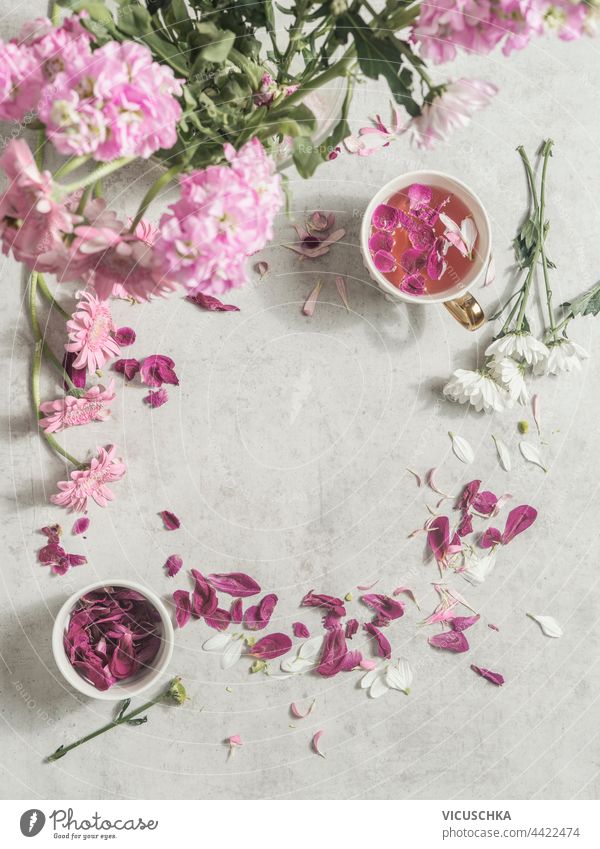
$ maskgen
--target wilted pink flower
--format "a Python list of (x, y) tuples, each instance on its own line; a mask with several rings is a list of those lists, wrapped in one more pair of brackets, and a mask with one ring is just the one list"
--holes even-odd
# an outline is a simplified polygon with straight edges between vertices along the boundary
[(466, 652), (469, 648), (468, 640), (462, 632), (453, 630), (444, 632), (433, 636), (428, 639), (429, 644), (437, 648), (448, 650), (457, 653)]
[(445, 85), (443, 92), (435, 97), (432, 102), (424, 105), (421, 114), (411, 120), (410, 128), (416, 147), (423, 149), (434, 149), (436, 142), (446, 142), (457, 128), (466, 126), (477, 111), (488, 105), (498, 90), (496, 86), (483, 80), (463, 79)]
[(292, 642), (289, 636), (279, 633), (275, 633), (264, 637), (251, 646), (248, 653), (257, 659), (270, 660), (274, 659), (288, 652), (292, 646)]
[(310, 637), (310, 632), (306, 625), (300, 622), (295, 622), (292, 624), (292, 628), (294, 636), (301, 639), (305, 639)]
[(171, 554), (167, 559), (165, 563), (165, 568), (168, 576), (173, 577), (179, 572), (183, 564), (183, 560), (181, 556), (177, 554)]
[(339, 624), (329, 630), (325, 637), (320, 661), (316, 671), (321, 675), (325, 677), (330, 677), (335, 675), (341, 671), (349, 671), (359, 665), (362, 659), (361, 653), (356, 651), (348, 651), (343, 629)]
[(174, 385), (178, 385), (179, 381), (174, 369), (174, 362), (170, 357), (163, 355), (156, 354), (146, 357), (143, 361), (140, 368), (140, 373), (142, 382), (151, 387), (161, 387), (163, 383)]
[(260, 585), (247, 574), (239, 572), (232, 572), (234, 573), (210, 574), (207, 577), (208, 582), (217, 590), (232, 596), (241, 598), (248, 597), (258, 594), (261, 589)]
[(128, 381), (131, 381), (140, 370), (140, 364), (138, 360), (133, 358), (127, 359), (118, 359), (113, 365), (114, 370), (123, 374)]
[(8, 121), (21, 121), (27, 113), (34, 110), (37, 106), (43, 79), (40, 67), (35, 55), (23, 45), (11, 43), (5, 44), (0, 41), (0, 119)]
[(111, 412), (106, 406), (115, 398), (114, 385), (112, 380), (107, 388), (98, 385), (88, 389), (82, 397), (78, 398), (69, 395), (57, 400), (40, 404), (40, 411), (45, 415), (40, 421), (40, 427), (48, 433), (54, 433), (69, 427), (84, 425), (94, 421), (104, 421), (109, 417)]
[(374, 621), (375, 625), (382, 626), (389, 624), (389, 622), (398, 618), (404, 614), (404, 605), (400, 602), (386, 595), (380, 594), (367, 594), (361, 596), (361, 601), (376, 613)]
[(484, 678), (488, 680), (497, 686), (502, 686), (505, 682), (505, 678), (499, 673), (493, 672), (485, 668), (479, 667), (471, 663), (471, 669), (479, 675)]
[(102, 367), (107, 360), (119, 354), (120, 349), (114, 338), (115, 327), (109, 307), (90, 292), (81, 292), (77, 309), (67, 323), (67, 328), (70, 341), (65, 346), (65, 351), (79, 355), (74, 362), (74, 368), (85, 368), (89, 371), (94, 371)]
[(112, 445), (107, 448), (98, 448), (98, 456), (93, 458), (88, 468), (71, 472), (70, 481), (62, 481), (58, 482), (59, 493), (51, 496), (50, 501), (55, 504), (65, 507), (71, 511), (84, 512), (87, 508), (90, 498), (103, 508), (115, 498), (107, 484), (120, 480), (126, 474), (126, 468), (122, 461), (115, 459), (116, 446)]
[(56, 542), (51, 542), (38, 552), (38, 558), (39, 562), (50, 567), (52, 572), (56, 574), (63, 575), (67, 572), (70, 567), (86, 564), (88, 559), (85, 556), (73, 554), (67, 554), (63, 548)]
[(155, 391), (150, 391), (142, 400), (152, 408), (158, 408), (165, 404), (168, 400), (168, 394), (166, 389), (162, 388)]
[(378, 627), (371, 623), (367, 623), (362, 627), (375, 639), (377, 647), (377, 652), (379, 656), (387, 659), (391, 659), (391, 645), (388, 639)]
[(244, 617), (244, 625), (251, 630), (260, 630), (264, 628), (268, 625), (273, 612), (278, 602), (278, 598), (276, 594), (268, 594), (256, 605), (249, 607), (246, 611)]

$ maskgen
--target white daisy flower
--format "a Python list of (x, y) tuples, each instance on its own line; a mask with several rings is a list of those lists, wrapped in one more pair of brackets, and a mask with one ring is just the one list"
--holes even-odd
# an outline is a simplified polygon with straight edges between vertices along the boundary
[(488, 347), (485, 352), (487, 356), (491, 356), (495, 359), (502, 359), (507, 356), (523, 360), (529, 365), (535, 365), (545, 359), (548, 355), (548, 350), (545, 344), (528, 332), (520, 331), (512, 331), (493, 341)]
[(554, 375), (575, 370), (581, 370), (581, 362), (590, 356), (588, 352), (581, 346), (572, 340), (564, 338), (559, 340), (553, 341), (548, 344), (548, 356), (534, 367), (534, 373), (537, 375), (547, 374)]
[(457, 369), (443, 389), (444, 395), (450, 399), (461, 404), (470, 403), (477, 412), (483, 411), (487, 412), (504, 410), (509, 397), (507, 393), (486, 370), (478, 371), (473, 371), (462, 369)]
[(524, 379), (525, 363), (520, 363), (509, 357), (506, 357), (500, 360), (493, 360), (489, 366), (491, 374), (498, 383), (505, 388), (512, 402), (517, 402), (523, 405), (527, 404), (529, 400), (529, 393)]

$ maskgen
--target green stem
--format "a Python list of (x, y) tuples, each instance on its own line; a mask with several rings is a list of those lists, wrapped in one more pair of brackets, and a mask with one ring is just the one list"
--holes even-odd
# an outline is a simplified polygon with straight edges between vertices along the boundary
[(67, 320), (71, 318), (71, 316), (57, 301), (46, 284), (44, 276), (40, 273), (37, 274), (37, 285), (42, 296), (47, 300), (50, 305), (51, 309), (55, 309)]
[(94, 732), (87, 735), (81, 738), (75, 742), (65, 747), (60, 747), (51, 755), (47, 757), (47, 762), (53, 762), (61, 758), (70, 751), (112, 729), (131, 720), (131, 719), (148, 710), (153, 706), (162, 701), (165, 697), (164, 693), (118, 719), (113, 720)]
[(84, 156), (73, 157), (65, 162), (63, 165), (58, 168), (54, 174), (54, 179), (57, 180), (76, 170), (84, 164), (90, 159), (90, 155), (82, 155)]
[(182, 169), (182, 165), (175, 165), (160, 176), (147, 191), (142, 200), (130, 227), (130, 232), (134, 232), (138, 224), (143, 217), (147, 209), (154, 199), (162, 190)]
[[(325, 71), (309, 80), (303, 82), (297, 91), (285, 98), (283, 105), (287, 110), (291, 105), (302, 102), (307, 94), (336, 78), (347, 74), (355, 61), (355, 48), (351, 45), (338, 61)], [(275, 107), (273, 113), (277, 112)]]
[(550, 329), (553, 339), (556, 339), (557, 331), (555, 323), (553, 303), (552, 302), (552, 290), (550, 284), (548, 269), (548, 264), (545, 249), (545, 241), (547, 231), (544, 218), (545, 206), (546, 175), (553, 144), (552, 140), (548, 140), (544, 143), (543, 152), (544, 159), (542, 171), (539, 213), (539, 224), (541, 244), (541, 253), (543, 273), (546, 295), (546, 300)]
[(523, 287), (517, 299), (513, 305), (509, 314), (502, 328), (500, 336), (506, 334), (515, 315), (520, 306), (522, 298), (523, 292)]
[(538, 239), (535, 249), (531, 264), (528, 270), (527, 276), (524, 284), (522, 297), (515, 327), (515, 331), (519, 332), (522, 327), (525, 315), (525, 311), (529, 298), (531, 289), (531, 285), (540, 251), (540, 243)]
[(58, 188), (63, 196), (88, 186), (129, 164), (135, 160), (135, 157), (122, 157), (104, 164), (74, 183), (59, 186)]

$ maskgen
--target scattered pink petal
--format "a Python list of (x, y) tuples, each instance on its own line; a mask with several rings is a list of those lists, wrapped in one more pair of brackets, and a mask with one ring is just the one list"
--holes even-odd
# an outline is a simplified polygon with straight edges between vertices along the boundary
[(387, 659), (391, 659), (391, 645), (387, 637), (383, 634), (381, 630), (371, 623), (366, 623), (363, 627), (376, 641), (378, 655), (383, 658)]
[(136, 339), (136, 332), (130, 327), (125, 326), (118, 329), (115, 333), (115, 340), (120, 347), (126, 347), (135, 343)]
[(168, 400), (168, 394), (166, 388), (161, 388), (155, 391), (150, 391), (142, 400), (152, 408), (158, 408), (165, 404)]
[(426, 477), (426, 481), (429, 487), (436, 493), (441, 495), (445, 498), (452, 498), (453, 496), (444, 491), (445, 490), (440, 489), (437, 483), (437, 478), (438, 468), (432, 468), (427, 472)]
[(340, 618), (346, 616), (346, 610), (343, 601), (339, 598), (324, 594), (318, 594), (310, 590), (301, 601), (301, 606), (318, 607), (322, 607), (331, 612)]
[(509, 493), (505, 493), (497, 499), (496, 504), (491, 514), (490, 513), (490, 518), (496, 517), (507, 502), (508, 503), (513, 497), (513, 495)]
[(374, 620), (374, 624), (378, 626), (385, 626), (391, 621), (399, 618), (404, 615), (404, 605), (390, 597), (383, 594), (367, 594), (360, 597), (361, 601), (376, 613)]
[(316, 703), (314, 699), (306, 710), (302, 711), (295, 703), (291, 703), (290, 710), (294, 717), (298, 719), (302, 719), (307, 717), (313, 710)]
[(360, 667), (368, 671), (375, 669), (377, 665), (377, 661), (370, 659), (362, 659), (360, 662)]
[(248, 653), (253, 657), (266, 660), (272, 660), (288, 652), (292, 646), (292, 641), (288, 636), (280, 633), (275, 633), (264, 637), (250, 648)]
[(499, 632), (499, 627), (494, 624), (490, 623), (488, 623), (488, 628), (489, 628), (497, 632)]
[(211, 613), (204, 614), (204, 622), (210, 627), (220, 631), (223, 631), (227, 629), (231, 623), (231, 616), (230, 612), (218, 607)]
[(434, 647), (451, 651), (457, 653), (466, 652), (469, 648), (469, 644), (465, 636), (462, 632), (451, 631), (447, 631), (433, 636), (428, 639), (429, 644)]
[(300, 622), (293, 622), (292, 627), (293, 633), (296, 638), (305, 639), (310, 637), (310, 632), (306, 625)]
[(535, 394), (532, 398), (531, 404), (532, 406), (532, 412), (538, 435), (541, 435), (541, 425), (540, 406), (540, 402), (539, 395)]
[(479, 543), (481, 548), (487, 549), (495, 546), (501, 544), (502, 538), (501, 532), (496, 527), (490, 527), (484, 531)]
[(130, 358), (128, 359), (118, 359), (113, 365), (113, 369), (119, 373), (123, 374), (127, 381), (131, 381), (140, 370), (140, 362), (134, 358)]
[(243, 603), (240, 597), (233, 601), (230, 609), (231, 619), (232, 623), (236, 624), (240, 624), (243, 619)]
[(154, 354), (145, 358), (142, 362), (140, 368), (141, 381), (148, 386), (154, 388), (160, 388), (163, 383), (171, 385), (179, 385), (179, 381), (174, 369), (174, 361), (166, 355)]
[(337, 291), (341, 300), (348, 311), (350, 310), (347, 292), (347, 288), (345, 279), (341, 275), (336, 275), (335, 280)]
[(323, 734), (323, 730), (319, 730), (313, 735), (312, 742), (312, 747), (315, 753), (321, 757), (325, 758), (325, 756), (319, 747), (319, 743), (321, 738)]
[(522, 505), (515, 508), (509, 513), (502, 536), (502, 544), (506, 545), (518, 535), (527, 529), (533, 524), (537, 517), (537, 511), (532, 507), (528, 505)]
[(191, 569), (191, 573), (194, 580), (194, 590), (192, 594), (192, 610), (195, 617), (199, 618), (212, 616), (218, 608), (218, 600), (215, 590), (209, 583), (205, 576), (196, 569)]
[(208, 582), (219, 592), (223, 592), (234, 597), (244, 598), (258, 594), (261, 588), (257, 582), (245, 573), (237, 572), (232, 573), (210, 574), (207, 577)]
[(258, 262), (254, 266), (254, 270), (259, 274), (261, 278), (269, 271), (269, 264), (263, 260)]
[(354, 618), (350, 618), (346, 623), (345, 628), (345, 635), (346, 639), (352, 639), (355, 634), (357, 633), (359, 625), (358, 620)]
[(55, 524), (56, 525), (42, 527), (40, 532), (47, 537), (50, 542), (58, 543), (62, 534), (62, 529), (59, 524)]
[(163, 521), (165, 529), (171, 531), (180, 528), (180, 520), (175, 514), (168, 510), (164, 510), (159, 513)]
[(461, 538), (470, 534), (473, 532), (472, 515), (466, 512), (463, 515), (458, 527), (457, 528), (457, 534)]
[(215, 297), (201, 292), (198, 292), (192, 295), (188, 295), (185, 299), (208, 311), (221, 311), (225, 312), (230, 311), (239, 311), (239, 309), (236, 305), (225, 304)]
[(440, 566), (445, 566), (449, 557), (461, 551), (462, 545), (456, 533), (450, 541), (450, 534), (449, 521), (446, 516), (435, 517), (428, 530), (428, 543), (437, 561)]
[(476, 615), (465, 617), (453, 617), (452, 619), (448, 620), (451, 627), (455, 632), (462, 632), (478, 622), (480, 618), (480, 614), (474, 614)]
[(245, 627), (251, 630), (263, 630), (269, 623), (272, 615), (278, 601), (278, 596), (275, 594), (268, 594), (256, 605), (249, 607), (244, 614), (244, 623)]
[(471, 663), (471, 669), (479, 675), (497, 686), (502, 686), (505, 682), (504, 677), (499, 673), (493, 672), (485, 668), (479, 667)]
[(369, 584), (365, 585), (357, 585), (357, 589), (362, 591), (366, 591), (371, 589), (373, 587), (379, 582), (380, 578), (377, 578), (376, 580)]
[(224, 740), (225, 744), (229, 746), (229, 752), (228, 757), (232, 757), (237, 749), (243, 746), (243, 740), (239, 734), (234, 734)]
[(305, 302), (302, 310), (303, 314), (309, 317), (313, 316), (318, 298), (323, 284), (321, 280), (318, 280), (315, 286), (308, 296)]
[(319, 664), (316, 671), (324, 677), (331, 677), (342, 671), (349, 671), (357, 666), (363, 658), (360, 652), (348, 651), (343, 629), (338, 625), (330, 629), (325, 637)]
[(84, 516), (76, 520), (73, 525), (71, 533), (74, 535), (79, 535), (85, 533), (89, 527), (90, 523), (90, 519)]
[(179, 628), (183, 628), (189, 620), (191, 615), (191, 603), (190, 594), (186, 591), (182, 590), (178, 590), (173, 593), (173, 598), (175, 602), (176, 616), (176, 620)]
[(179, 572), (183, 564), (183, 560), (181, 556), (177, 554), (171, 554), (167, 559), (165, 563), (165, 568), (168, 576), (173, 577)]
[(419, 610), (420, 608), (414, 593), (410, 588), (404, 587), (398, 587), (393, 591), (392, 595), (395, 596), (402, 594), (406, 594), (414, 603)]

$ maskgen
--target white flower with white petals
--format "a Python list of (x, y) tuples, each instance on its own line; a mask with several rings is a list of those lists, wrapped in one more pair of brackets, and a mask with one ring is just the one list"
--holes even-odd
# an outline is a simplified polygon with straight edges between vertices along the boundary
[(506, 357), (500, 360), (492, 360), (489, 368), (492, 375), (506, 390), (512, 402), (517, 402), (523, 405), (527, 404), (529, 400), (529, 393), (524, 379), (525, 363), (520, 363), (510, 357)]
[(581, 345), (567, 338), (553, 341), (548, 344), (548, 356), (534, 367), (534, 373), (537, 375), (557, 375), (560, 373), (566, 373), (576, 370), (581, 370), (581, 365), (582, 361), (589, 358), (589, 354)]
[(478, 371), (472, 371), (458, 368), (453, 374), (443, 390), (444, 395), (450, 399), (461, 404), (470, 403), (478, 412), (483, 411), (487, 412), (504, 410), (509, 397), (507, 393), (486, 370)]
[(508, 357), (524, 360), (529, 365), (535, 365), (545, 359), (548, 355), (548, 349), (545, 344), (528, 332), (522, 331), (511, 331), (492, 342), (485, 351), (486, 355), (498, 360)]

